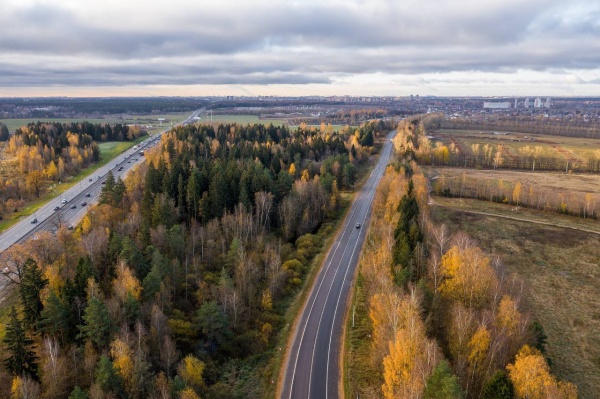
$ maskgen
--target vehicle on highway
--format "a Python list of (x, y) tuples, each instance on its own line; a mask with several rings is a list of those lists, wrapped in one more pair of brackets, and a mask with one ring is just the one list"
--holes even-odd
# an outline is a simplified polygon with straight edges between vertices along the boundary
[(56, 211), (60, 209), (60, 207), (59, 206), (55, 206), (53, 209), (55, 210), (53, 211)]
[(128, 163), (131, 163), (131, 161), (128, 161)]
[(355, 227), (358, 229), (362, 226), (361, 225), (360, 223), (357, 223)]
[(67, 199), (65, 198), (63, 199), (62, 199), (61, 203), (63, 204), (67, 203)]
[(123, 169), (122, 165), (121, 167), (118, 168), (118, 171), (122, 171)]
[(70, 208), (71, 209), (76, 209), (77, 205), (73, 204)]
[(68, 230), (73, 230), (73, 225), (69, 225), (68, 228)]
[(104, 185), (107, 183), (104, 181), (102, 181), (101, 184)]
[(89, 177), (88, 182), (92, 182), (93, 180), (94, 179), (90, 178)]
[(87, 197), (91, 197), (91, 194), (90, 193), (86, 193), (85, 197), (86, 196)]
[(34, 217), (31, 221), (31, 224), (36, 224), (38, 222), (37, 218)]
[(82, 202), (81, 205), (82, 207), (87, 205), (87, 203), (86, 202)]

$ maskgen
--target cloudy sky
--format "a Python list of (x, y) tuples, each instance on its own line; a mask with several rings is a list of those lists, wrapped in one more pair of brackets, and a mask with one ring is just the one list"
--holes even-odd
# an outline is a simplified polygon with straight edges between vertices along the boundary
[(0, 0), (0, 96), (66, 95), (71, 96), (144, 95), (406, 95), (509, 95), (574, 96), (600, 95), (600, 2), (596, 0), (192, 0)]

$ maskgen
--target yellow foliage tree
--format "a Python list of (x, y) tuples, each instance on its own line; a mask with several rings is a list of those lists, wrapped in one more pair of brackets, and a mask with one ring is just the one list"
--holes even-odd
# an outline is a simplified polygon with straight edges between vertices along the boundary
[(189, 388), (185, 388), (185, 389), (181, 391), (180, 395), (180, 399), (200, 399), (200, 398), (193, 389)]
[(141, 285), (139, 281), (133, 274), (124, 262), (120, 262), (117, 268), (117, 278), (113, 282), (114, 291), (117, 296), (121, 301), (125, 301), (128, 295), (131, 295), (135, 299), (139, 300), (141, 292)]
[(577, 390), (576, 386), (568, 382), (558, 382), (555, 377), (550, 374), (549, 366), (543, 356), (537, 349), (524, 345), (516, 356), (515, 363), (507, 366), (510, 379), (513, 384), (516, 399), (577, 399)]
[(490, 265), (490, 261), (480, 249), (476, 247), (461, 249), (457, 246), (453, 246), (442, 258), (441, 267), (444, 280), (439, 288), (440, 293), (445, 297), (462, 302), (465, 306), (479, 308), (483, 307), (490, 299), (492, 291), (497, 285), (497, 279), (494, 270)]
[(521, 198), (522, 186), (520, 182), (517, 182), (515, 185), (512, 196), (513, 202), (514, 203), (518, 206), (520, 204)]
[(46, 176), (50, 179), (52, 180), (56, 180), (57, 179), (59, 174), (58, 169), (54, 161), (51, 161), (48, 165), (45, 171)]
[(128, 345), (123, 341), (117, 337), (111, 344), (110, 353), (113, 359), (113, 364), (117, 372), (123, 377), (126, 382), (130, 380), (133, 373), (133, 369), (134, 367), (132, 358), (133, 356), (132, 352)]
[(289, 168), (288, 173), (293, 176), (297, 175), (296, 174), (296, 167), (294, 163), (292, 163)]
[(202, 375), (205, 368), (205, 364), (203, 362), (191, 355), (187, 355), (181, 362), (178, 368), (178, 372), (180, 376), (186, 383), (188, 385), (197, 389), (203, 388), (205, 384)]

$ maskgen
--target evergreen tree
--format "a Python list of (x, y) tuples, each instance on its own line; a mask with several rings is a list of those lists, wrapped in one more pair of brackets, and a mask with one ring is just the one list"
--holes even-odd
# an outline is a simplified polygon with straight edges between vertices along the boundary
[(423, 399), (459, 399), (463, 397), (457, 376), (453, 374), (447, 361), (443, 359), (436, 367), (431, 375), (427, 378)]
[(50, 289), (48, 297), (46, 300), (46, 304), (41, 313), (41, 317), (38, 323), (38, 328), (42, 333), (61, 337), (65, 341), (65, 335), (69, 328), (69, 316), (67, 308), (53, 289)]
[(106, 393), (110, 393), (111, 392), (121, 397), (123, 393), (123, 383), (122, 379), (116, 371), (110, 359), (106, 355), (102, 355), (98, 363), (98, 366), (96, 372), (96, 382), (99, 386), (102, 391)]
[(114, 191), (116, 182), (112, 171), (109, 171), (106, 178), (105, 183), (102, 189), (99, 201), (100, 204), (107, 204), (114, 205)]
[(24, 325), (29, 329), (35, 329), (37, 323), (40, 317), (43, 306), (40, 296), (42, 289), (48, 284), (48, 280), (44, 276), (36, 261), (30, 258), (24, 263), (22, 274), (20, 286), (19, 285), (21, 300), (23, 305)]
[(99, 299), (93, 296), (90, 300), (85, 310), (83, 318), (84, 324), (79, 327), (81, 332), (78, 338), (88, 339), (99, 349), (105, 348), (109, 344), (113, 328), (112, 327), (112, 323), (105, 304)]
[(76, 386), (71, 393), (68, 399), (87, 399), (90, 397), (78, 386)]
[(28, 375), (32, 378), (37, 379), (37, 369), (38, 371), (37, 357), (33, 348), (34, 344), (33, 340), (27, 337), (21, 322), (18, 317), (14, 305), (11, 309), (9, 322), (6, 327), (5, 334), (3, 341), (5, 345), (6, 351), (9, 355), (5, 360), (6, 367), (13, 375), (20, 376), (24, 374)]
[(483, 388), (482, 395), (482, 399), (512, 399), (514, 396), (514, 389), (512, 384), (505, 372), (498, 371), (485, 383)]
[(8, 141), (10, 137), (9, 131), (6, 125), (4, 124), (0, 124), (0, 141)]

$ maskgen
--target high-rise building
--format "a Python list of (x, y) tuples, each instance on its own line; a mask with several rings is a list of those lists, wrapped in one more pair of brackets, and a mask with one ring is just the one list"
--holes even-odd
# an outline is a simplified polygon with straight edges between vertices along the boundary
[(534, 108), (541, 108), (542, 104), (542, 102), (541, 98), (536, 98), (534, 101)]
[(551, 107), (551, 98), (547, 98), (545, 103), (544, 106), (544, 107), (549, 108)]
[(516, 109), (518, 106), (518, 99), (515, 99), (514, 102), (514, 108)]
[(529, 108), (530, 104), (530, 102), (529, 98), (526, 98), (524, 101), (524, 106), (525, 108)]

